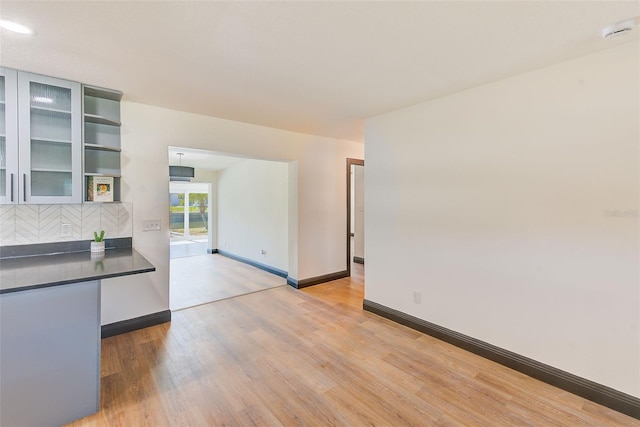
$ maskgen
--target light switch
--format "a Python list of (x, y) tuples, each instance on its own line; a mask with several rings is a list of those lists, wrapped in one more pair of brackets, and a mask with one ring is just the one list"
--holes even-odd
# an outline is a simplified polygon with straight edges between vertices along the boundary
[(149, 219), (147, 220), (143, 220), (143, 231), (160, 231), (161, 229), (161, 220), (159, 219)]

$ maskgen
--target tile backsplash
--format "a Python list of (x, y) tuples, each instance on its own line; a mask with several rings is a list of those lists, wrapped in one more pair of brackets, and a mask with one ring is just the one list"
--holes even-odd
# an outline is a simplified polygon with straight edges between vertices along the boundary
[[(93, 231), (105, 230), (105, 238), (132, 237), (132, 203), (109, 203), (97, 204), (49, 205), (0, 205), (0, 246), (16, 245), (93, 239)], [(63, 224), (70, 224), (71, 232), (71, 237), (61, 237)]]

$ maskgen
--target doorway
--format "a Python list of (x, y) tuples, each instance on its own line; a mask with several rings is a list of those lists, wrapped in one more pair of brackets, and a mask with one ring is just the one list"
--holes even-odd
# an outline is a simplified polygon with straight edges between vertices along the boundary
[(203, 255), (207, 254), (207, 249), (211, 248), (209, 233), (210, 228), (209, 220), (211, 184), (206, 183), (172, 182), (170, 184), (170, 258)]
[(169, 304), (172, 312), (278, 286), (285, 286), (290, 254), (288, 237), (290, 202), (289, 176), (292, 168), (289, 163), (240, 157), (227, 154), (181, 147), (169, 147), (169, 162), (194, 169), (191, 177), (194, 181), (169, 181), (169, 204), (171, 227), (169, 277)]
[(351, 276), (351, 268), (352, 262), (360, 264), (364, 264), (364, 160), (348, 158), (347, 163), (347, 234), (346, 238), (347, 270), (348, 276)]

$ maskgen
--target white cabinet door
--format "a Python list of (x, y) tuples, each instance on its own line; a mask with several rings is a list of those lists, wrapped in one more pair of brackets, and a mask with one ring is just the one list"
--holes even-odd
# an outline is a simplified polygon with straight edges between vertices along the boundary
[(63, 203), (82, 203), (81, 132), (81, 87), (79, 83), (52, 78), (24, 72), (18, 72), (18, 121), (19, 155), (18, 202), (36, 204)]
[(17, 71), (0, 67), (0, 204), (13, 204), (18, 203), (18, 131), (17, 108)]

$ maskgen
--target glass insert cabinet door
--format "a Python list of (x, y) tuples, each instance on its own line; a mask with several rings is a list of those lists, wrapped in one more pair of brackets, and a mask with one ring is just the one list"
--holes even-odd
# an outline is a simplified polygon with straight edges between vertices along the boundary
[(17, 203), (18, 196), (17, 191), (18, 167), (17, 122), (17, 71), (0, 67), (0, 204), (11, 203)]
[(81, 85), (77, 83), (18, 71), (18, 120), (19, 150), (18, 203), (82, 203), (81, 153)]

